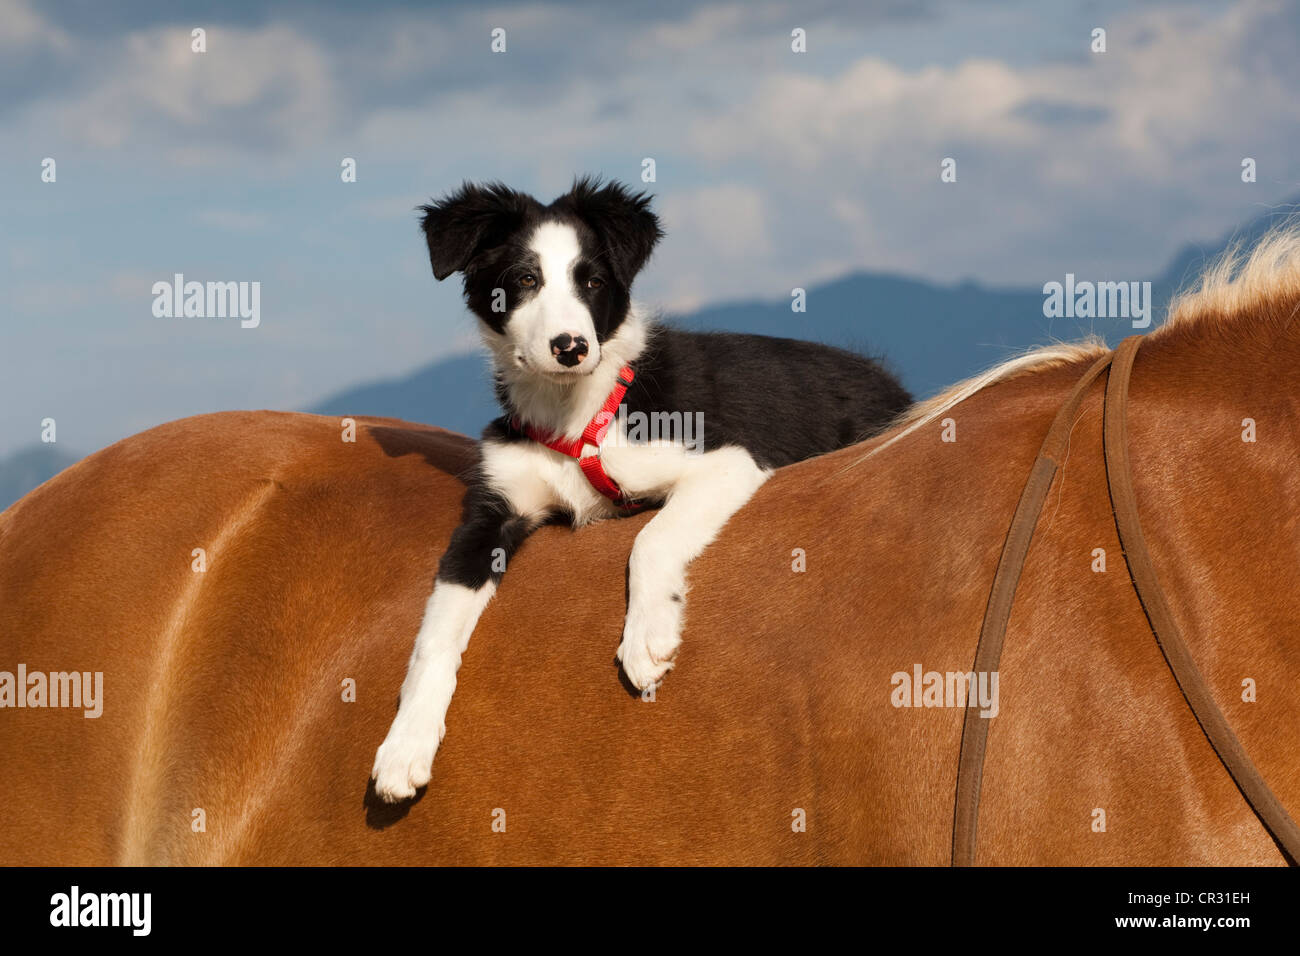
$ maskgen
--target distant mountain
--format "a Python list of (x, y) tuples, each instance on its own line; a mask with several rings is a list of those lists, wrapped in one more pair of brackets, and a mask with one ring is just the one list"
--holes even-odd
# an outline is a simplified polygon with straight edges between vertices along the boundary
[(475, 354), (434, 362), (404, 378), (368, 384), (348, 389), (305, 410), (314, 413), (332, 416), (363, 415), (383, 416), (434, 424), (477, 437), (487, 423), (500, 414), (491, 387), (488, 362), (485, 357)]
[(1066, 327), (1043, 316), (1043, 295), (1039, 289), (991, 289), (972, 282), (943, 286), (889, 274), (859, 273), (807, 290), (806, 313), (793, 313), (789, 301), (740, 303), (714, 307), (669, 320), (683, 328), (725, 330), (810, 339), (882, 357), (919, 399), (998, 361), (1009, 352), (1057, 338), (1077, 338), (1082, 332), (1075, 326)]
[(0, 510), (6, 508), (16, 500), (80, 459), (79, 455), (64, 451), (56, 445), (45, 443), (24, 448), (0, 461)]
[[(805, 313), (792, 313), (789, 300), (743, 302), (710, 307), (685, 316), (669, 316), (665, 320), (684, 328), (725, 330), (810, 339), (881, 356), (919, 399), (991, 365), (1011, 353), (1055, 340), (1071, 340), (1093, 332), (1113, 344), (1133, 330), (1127, 320), (1051, 319), (1044, 317), (1042, 288), (991, 288), (969, 281), (945, 286), (891, 274), (857, 273), (807, 290)], [(484, 357), (475, 354), (436, 361), (405, 377), (348, 388), (305, 410), (331, 416), (376, 415), (434, 424), (474, 436), (498, 413)], [(1172, 294), (1194, 277), (1233, 240), (1250, 243), (1294, 212), (1300, 202), (1284, 204), (1251, 221), (1221, 241), (1185, 246), (1159, 277), (1152, 278), (1152, 326), (1160, 324)], [(77, 459), (43, 444), (0, 461), (0, 509)]]
[[(1134, 331), (1128, 319), (1050, 319), (1044, 316), (1042, 288), (998, 289), (970, 281), (945, 286), (896, 275), (863, 272), (808, 289), (806, 313), (792, 313), (789, 300), (743, 302), (710, 307), (685, 316), (668, 316), (665, 320), (682, 328), (734, 331), (810, 339), (882, 357), (919, 399), (1002, 360), (1009, 354), (1038, 345), (1096, 334), (1113, 344)], [(475, 355), (435, 361), (402, 380), (347, 389), (308, 410), (332, 415), (367, 414), (397, 417), (434, 424), (475, 436), (498, 413), (483, 358)], [(1185, 246), (1162, 273), (1152, 279), (1152, 328), (1162, 322), (1171, 297), (1234, 240), (1250, 243), (1295, 212), (1300, 200), (1268, 211), (1219, 241)], [(1080, 275), (1079, 280), (1106, 278)]]
[[(858, 273), (808, 290), (805, 313), (792, 313), (789, 301), (754, 301), (710, 307), (686, 316), (665, 316), (665, 321), (682, 328), (746, 332), (816, 340), (882, 357), (917, 397), (923, 397), (999, 361), (1011, 352), (1058, 339), (1072, 339), (1094, 332), (1114, 342), (1131, 329), (1126, 320), (1053, 320), (1044, 317), (1041, 289), (991, 289), (972, 282), (943, 286), (889, 274)], [(488, 421), (500, 414), (493, 396), (485, 358), (476, 354), (436, 361), (400, 380), (350, 388), (308, 409), (328, 415), (372, 414), (425, 422), (477, 436)], [(1153, 282), (1154, 324), (1158, 322), (1173, 287), (1163, 281)]]
[[(918, 398), (997, 362), (1010, 352), (1052, 340), (1077, 338), (1095, 329), (1080, 326), (1077, 320), (1050, 320), (1044, 317), (1041, 289), (991, 289), (972, 282), (944, 286), (888, 274), (859, 273), (807, 290), (806, 313), (792, 313), (789, 301), (736, 303), (707, 308), (685, 316), (665, 316), (665, 322), (687, 329), (733, 331), (809, 339), (881, 356)], [(328, 415), (373, 414), (430, 423), (475, 436), (498, 414), (484, 357), (472, 355), (436, 361), (399, 381), (369, 384), (342, 392), (308, 410)], [(1097, 333), (1115, 340), (1124, 335), (1123, 323), (1098, 321)]]

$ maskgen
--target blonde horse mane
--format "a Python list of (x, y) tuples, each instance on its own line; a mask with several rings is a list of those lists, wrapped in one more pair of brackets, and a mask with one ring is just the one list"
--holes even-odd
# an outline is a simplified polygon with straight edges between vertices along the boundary
[(1241, 319), (1246, 315), (1257, 316), (1264, 322), (1277, 317), (1287, 322), (1300, 304), (1300, 216), (1290, 216), (1287, 221), (1271, 230), (1252, 245), (1244, 239), (1235, 241), (1203, 271), (1198, 282), (1178, 293), (1170, 303), (1167, 321), (1153, 334), (1162, 336), (1192, 327), (1242, 325)]
[[(1203, 271), (1197, 283), (1173, 296), (1165, 322), (1150, 334), (1157, 339), (1188, 329), (1240, 324), (1241, 316), (1262, 313), (1269, 322), (1288, 322), (1300, 309), (1300, 217), (1292, 217), (1251, 245), (1243, 239), (1233, 243)], [(1077, 342), (1057, 343), (1029, 349), (908, 408), (886, 431), (887, 438), (850, 464), (850, 468), (874, 456), (936, 420), (962, 402), (990, 386), (1038, 372), (1097, 359), (1109, 349), (1100, 337), (1090, 336)]]

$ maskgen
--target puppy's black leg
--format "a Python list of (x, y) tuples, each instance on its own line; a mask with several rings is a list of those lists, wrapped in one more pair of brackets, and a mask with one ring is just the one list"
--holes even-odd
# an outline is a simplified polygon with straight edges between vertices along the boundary
[(377, 795), (390, 802), (409, 798), (430, 780), (433, 758), (445, 732), (445, 716), (456, 685), (456, 674), (474, 628), (514, 552), (539, 521), (515, 514), (504, 496), (480, 483), (471, 486), (466, 496), (462, 523), (453, 534), (449, 547), (441, 559), (433, 592), (428, 602), (401, 691), (399, 709), (388, 734), (377, 753), (372, 774)]

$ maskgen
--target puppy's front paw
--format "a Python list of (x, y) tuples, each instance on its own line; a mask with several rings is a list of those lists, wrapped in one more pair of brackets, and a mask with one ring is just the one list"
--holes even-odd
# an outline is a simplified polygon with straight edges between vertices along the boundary
[(396, 721), (377, 751), (371, 777), (375, 780), (375, 792), (384, 802), (393, 803), (412, 798), (420, 787), (427, 785), (431, 777), (432, 763), (442, 735), (441, 730), (422, 733), (398, 726)]
[(630, 609), (626, 619), (622, 642), (617, 650), (617, 658), (621, 661), (624, 672), (633, 685), (642, 691), (658, 684), (673, 666), (673, 660), (681, 643), (682, 605), (679, 595), (677, 600), (638, 602)]

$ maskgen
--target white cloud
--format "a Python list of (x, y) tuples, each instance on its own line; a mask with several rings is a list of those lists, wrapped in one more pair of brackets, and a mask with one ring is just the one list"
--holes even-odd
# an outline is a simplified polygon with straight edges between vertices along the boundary
[(65, 50), (71, 45), (66, 33), (46, 21), (24, 0), (0, 0), (0, 50), (40, 49)]
[(667, 237), (656, 254), (654, 270), (664, 285), (665, 306), (681, 311), (701, 302), (736, 296), (752, 296), (752, 276), (757, 268), (781, 266), (773, 260), (774, 249), (762, 191), (748, 186), (725, 184), (669, 193), (658, 206)]
[[(860, 263), (952, 278), (964, 273), (1002, 281), (1028, 281), (1044, 236), (1058, 243), (1073, 219), (1087, 221), (1102, 213), (1114, 216), (1114, 237), (1103, 250), (1080, 249), (1081, 258), (1108, 258), (1139, 241), (1155, 242), (1137, 268), (1162, 262), (1173, 244), (1220, 231), (1240, 204), (1240, 157), (1263, 152), (1280, 178), (1259, 187), (1263, 202), (1295, 188), (1278, 166), (1293, 154), (1300, 111), (1300, 66), (1285, 51), (1296, 33), (1295, 9), (1273, 4), (1244, 4), (1212, 18), (1160, 7), (1110, 23), (1109, 51), (1073, 62), (1019, 67), (984, 59), (907, 71), (877, 57), (865, 57), (830, 76), (786, 72), (764, 77), (748, 99), (695, 116), (689, 140), (692, 151), (719, 174), (732, 166), (757, 167), (769, 201), (780, 213), (812, 205), (823, 222), (840, 223), (831, 241), (854, 243)], [(948, 155), (958, 159), (958, 183), (939, 185), (939, 162)], [(829, 251), (802, 243), (785, 249), (810, 261)], [(1076, 242), (1095, 240), (1094, 222), (1086, 234), (1075, 234)]]
[(186, 164), (220, 164), (239, 154), (263, 154), (319, 141), (334, 125), (337, 101), (329, 54), (307, 36), (281, 23), (255, 29), (211, 28), (207, 30), (207, 53), (192, 52), (189, 28), (158, 28), (112, 37), (64, 41), (65, 60), (79, 62), (87, 74), (83, 86), (72, 94), (40, 101), (39, 110), (29, 110), (29, 121), (43, 129), (52, 129), (61, 141), (98, 149), (158, 150), (170, 159)]
[[(729, 4), (665, 14), (643, 27), (544, 5), (449, 11), (434, 18), (404, 10), (354, 20), (346, 42), (280, 22), (209, 30), (207, 54), (191, 54), (187, 28), (149, 28), (117, 38), (68, 40), (19, 0), (0, 0), (14, 18), (7, 35), (13, 43), (61, 42), (89, 64), (86, 83), (46, 100), (24, 118), (23, 138), (129, 152), (147, 167), (220, 167), (227, 178), (319, 175), (334, 182), (339, 156), (358, 155), (365, 186), (396, 166), (406, 178), (384, 180), (382, 194), (359, 192), (357, 214), (410, 224), (411, 206), (467, 177), (503, 177), (544, 197), (561, 190), (576, 172), (600, 172), (635, 183), (642, 156), (657, 159), (661, 208), (672, 231), (643, 286), (675, 304), (771, 293), (838, 267), (900, 270), (946, 280), (968, 275), (995, 282), (1031, 283), (1066, 259), (1079, 268), (1151, 270), (1189, 237), (1214, 235), (1241, 218), (1242, 201), (1273, 202), (1293, 190), (1300, 68), (1294, 55), (1295, 9), (1274, 3), (1242, 3), (1215, 13), (1166, 5), (1105, 17), (1110, 53), (1092, 55), (1081, 32), (1076, 59), (1035, 62), (972, 58), (903, 68), (872, 40), (870, 16), (818, 10), (806, 58), (789, 52), (788, 33), (798, 8), (783, 3)], [(233, 230), (255, 230), (260, 216), (233, 210), (201, 221)], [(1236, 172), (1246, 154), (1260, 160), (1260, 183), (1244, 194)], [(510, 30), (510, 53), (490, 54), (487, 29), (498, 22)], [(958, 183), (939, 184), (939, 160), (957, 158)], [(839, 60), (814, 52), (830, 48), (882, 50)]]

